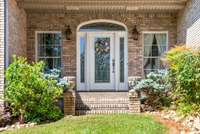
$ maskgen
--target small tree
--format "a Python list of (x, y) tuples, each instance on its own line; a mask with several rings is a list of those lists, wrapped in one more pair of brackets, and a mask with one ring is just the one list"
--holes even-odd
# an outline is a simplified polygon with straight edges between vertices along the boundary
[(199, 52), (195, 52), (189, 49), (184, 46), (179, 46), (170, 50), (167, 54), (166, 58), (168, 62), (169, 66), (169, 74), (170, 80), (173, 86), (173, 98), (179, 112), (185, 115), (192, 114), (199, 114), (200, 112), (200, 54)]
[(21, 57), (18, 58), (14, 55), (13, 62), (6, 71), (6, 83), (5, 98), (8, 103), (9, 103), (12, 110), (14, 116), (19, 116), (20, 118), (20, 123), (24, 123), (24, 121), (38, 121), (36, 122), (47, 120), (53, 120), (57, 119), (62, 115), (60, 109), (55, 105), (55, 101), (59, 98), (62, 92), (62, 88), (60, 88), (54, 80), (50, 79), (46, 79), (43, 72), (44, 67), (44, 63), (42, 62), (37, 62), (32, 64), (28, 64), (26, 59)]

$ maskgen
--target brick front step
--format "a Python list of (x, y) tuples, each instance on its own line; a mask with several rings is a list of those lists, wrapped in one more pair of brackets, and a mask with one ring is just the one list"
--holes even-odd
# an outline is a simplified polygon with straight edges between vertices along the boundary
[(119, 110), (117, 109), (124, 110), (129, 110), (129, 107), (127, 106), (120, 106), (122, 107), (116, 106), (118, 107), (114, 106), (79, 106), (81, 107), (76, 107), (76, 110), (102, 110), (100, 109), (105, 110)]
[(69, 90), (64, 93), (64, 114), (67, 115), (72, 115), (97, 114), (101, 114), (130, 113), (140, 113), (140, 101), (136, 92), (132, 91), (126, 92), (77, 92), (73, 90)]
[(87, 97), (93, 98), (91, 97), (95, 98), (97, 97), (98, 98), (124, 98), (128, 97), (128, 92), (76, 92), (76, 97), (79, 98), (77, 97), (85, 98), (89, 98)]
[(76, 95), (76, 115), (93, 114), (105, 114), (122, 113), (128, 113), (129, 111), (129, 99), (128, 92), (77, 92)]
[(129, 110), (104, 110), (100, 109), (102, 110), (76, 110), (76, 115), (80, 115), (91, 114), (118, 114), (125, 113), (129, 113)]
[(89, 100), (77, 100), (76, 98), (76, 103), (77, 105), (82, 104), (128, 104), (126, 103), (130, 100), (122, 100), (124, 101), (116, 100), (100, 100), (96, 99), (96, 101), (92, 100), (93, 101)]
[(110, 104), (90, 104), (86, 105), (82, 104), (76, 104), (76, 108), (83, 108), (87, 107), (92, 108), (127, 108), (130, 106), (126, 103), (127, 104), (112, 104), (108, 103)]
[(119, 98), (121, 97), (117, 98), (110, 98), (100, 97), (102, 98), (98, 97), (95, 98), (91, 97), (90, 99), (89, 95), (87, 98), (81, 97), (83, 98), (76, 97), (76, 100), (79, 101), (87, 101), (91, 102), (102, 101), (120, 101), (118, 102), (122, 101), (121, 102), (125, 101), (125, 102), (129, 100), (128, 98)]

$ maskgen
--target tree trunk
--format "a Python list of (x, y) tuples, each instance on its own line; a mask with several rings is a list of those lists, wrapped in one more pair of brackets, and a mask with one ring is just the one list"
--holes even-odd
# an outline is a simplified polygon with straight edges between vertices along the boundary
[(24, 124), (24, 115), (25, 114), (21, 113), (19, 119), (20, 124)]

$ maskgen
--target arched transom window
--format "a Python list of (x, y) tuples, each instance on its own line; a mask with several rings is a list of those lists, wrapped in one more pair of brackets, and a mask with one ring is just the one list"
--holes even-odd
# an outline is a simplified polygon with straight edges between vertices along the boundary
[(124, 31), (126, 30), (125, 27), (114, 23), (104, 22), (94, 22), (96, 23), (91, 23), (81, 26), (79, 30), (81, 32), (96, 32), (111, 31)]

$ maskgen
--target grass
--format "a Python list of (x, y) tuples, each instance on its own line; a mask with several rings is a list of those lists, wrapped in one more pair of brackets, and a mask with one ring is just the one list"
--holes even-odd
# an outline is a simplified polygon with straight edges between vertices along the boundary
[(1, 134), (164, 134), (168, 131), (167, 130), (163, 125), (154, 121), (153, 117), (142, 115), (120, 114), (118, 115), (92, 115), (88, 116), (70, 117), (66, 117), (56, 122), (42, 125), (36, 126), (32, 128), (24, 128), (17, 130), (13, 130), (4, 132)]

